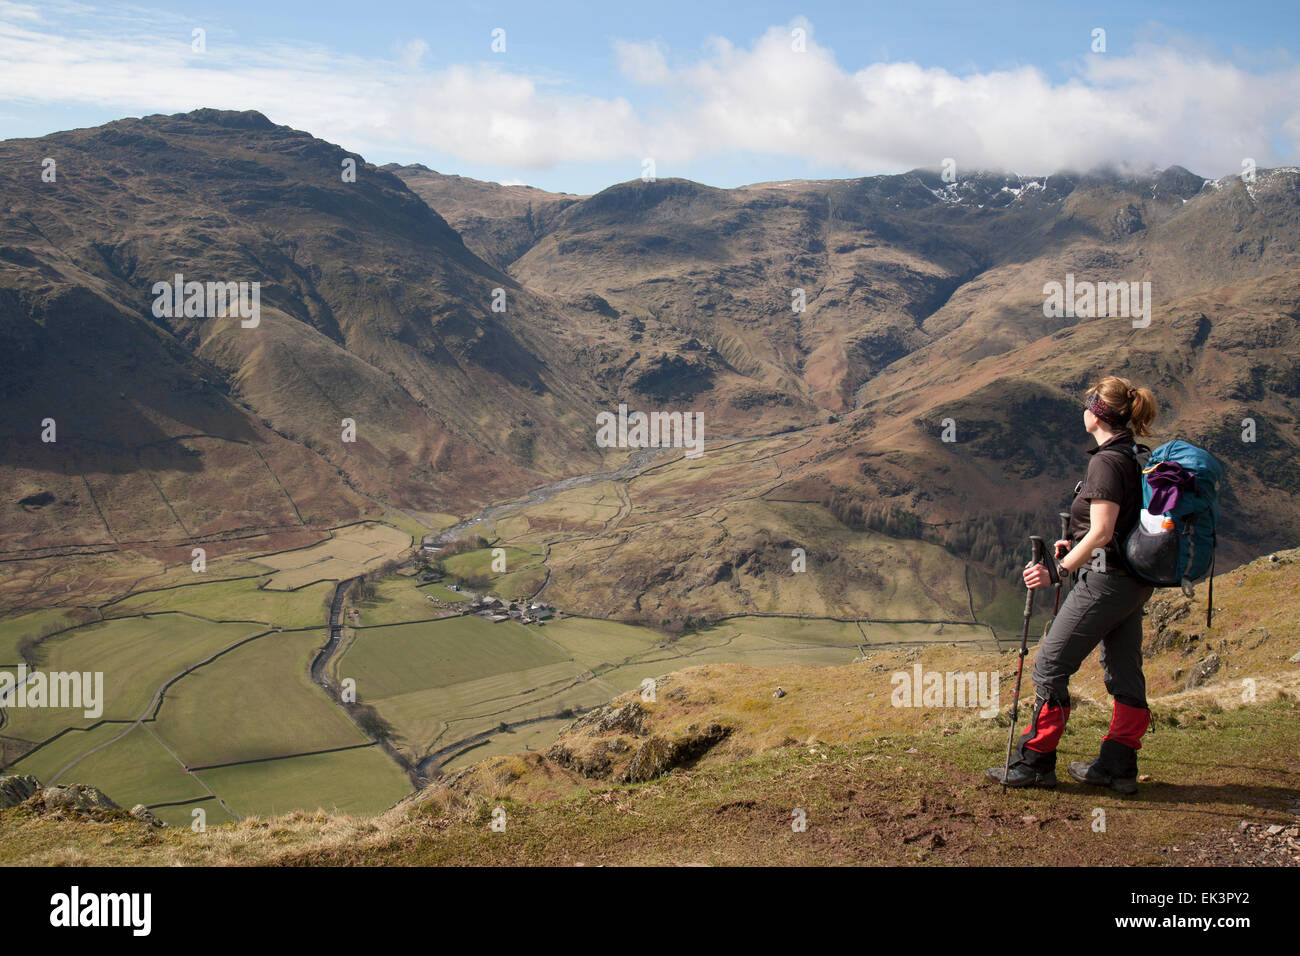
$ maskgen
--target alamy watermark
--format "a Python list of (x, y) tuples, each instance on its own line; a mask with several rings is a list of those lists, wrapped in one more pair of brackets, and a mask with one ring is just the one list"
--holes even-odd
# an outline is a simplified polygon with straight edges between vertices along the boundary
[(242, 328), (256, 328), (260, 323), (260, 282), (185, 281), (183, 274), (177, 273), (172, 281), (162, 280), (153, 284), (151, 291), (155, 298), (152, 308), (155, 318), (178, 318), (182, 317), (209, 318), (240, 317)]
[(53, 672), (29, 671), (26, 665), (20, 665), (16, 674), (0, 670), (0, 708), (30, 708), (82, 709), (85, 719), (96, 719), (103, 715), (103, 672)]
[(136, 937), (149, 936), (151, 931), (152, 894), (148, 892), (83, 892), (78, 885), (72, 885), (67, 893), (55, 893), (50, 899), (51, 910), (49, 920), (51, 927), (62, 928), (91, 927), (129, 928)]
[(687, 449), (686, 458), (699, 458), (703, 452), (703, 412), (628, 412), (628, 405), (620, 403), (617, 414), (607, 411), (599, 412), (596, 417), (596, 445), (601, 448), (681, 447)]
[(1065, 276), (1065, 284), (1049, 280), (1043, 287), (1044, 300), (1043, 315), (1050, 318), (1063, 317), (1093, 318), (1098, 317), (1118, 317), (1131, 318), (1133, 328), (1147, 328), (1151, 322), (1151, 283), (1134, 281), (1101, 282), (1081, 281), (1076, 283), (1074, 275), (1070, 273)]
[(915, 663), (912, 672), (898, 671), (891, 674), (891, 704), (895, 707), (918, 707), (979, 708), (979, 717), (994, 718), (999, 713), (999, 676), (997, 672), (953, 672), (923, 671), (921, 664)]

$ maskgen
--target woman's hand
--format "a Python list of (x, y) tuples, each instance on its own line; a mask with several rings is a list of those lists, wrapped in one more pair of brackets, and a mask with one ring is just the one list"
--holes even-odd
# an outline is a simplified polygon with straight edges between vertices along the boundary
[(1023, 573), (1023, 578), (1025, 583), (1028, 588), (1033, 589), (1047, 586), (1050, 582), (1050, 575), (1046, 567), (1042, 563), (1027, 565)]

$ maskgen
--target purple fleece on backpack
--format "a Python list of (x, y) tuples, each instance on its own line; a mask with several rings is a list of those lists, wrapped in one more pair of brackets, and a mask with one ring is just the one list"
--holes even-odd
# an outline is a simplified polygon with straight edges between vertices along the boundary
[(1171, 512), (1176, 508), (1183, 493), (1196, 493), (1196, 475), (1174, 462), (1160, 462), (1145, 472), (1145, 479), (1151, 490), (1150, 500), (1146, 510), (1151, 514), (1158, 515)]

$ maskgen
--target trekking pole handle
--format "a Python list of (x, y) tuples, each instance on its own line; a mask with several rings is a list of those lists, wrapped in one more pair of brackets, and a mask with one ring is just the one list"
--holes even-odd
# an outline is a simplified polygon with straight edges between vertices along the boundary
[[(1060, 523), (1060, 541), (1070, 542), (1069, 530), (1070, 518), (1070, 512), (1058, 512), (1058, 516)], [(1069, 553), (1070, 547), (1067, 543), (1064, 554), (1054, 552), (1053, 557), (1058, 561)]]
[(1033, 564), (1043, 564), (1048, 570), (1051, 583), (1055, 585), (1061, 581), (1056, 568), (1055, 558), (1048, 559), (1046, 546), (1042, 537), (1031, 534), (1030, 538), (1033, 549)]

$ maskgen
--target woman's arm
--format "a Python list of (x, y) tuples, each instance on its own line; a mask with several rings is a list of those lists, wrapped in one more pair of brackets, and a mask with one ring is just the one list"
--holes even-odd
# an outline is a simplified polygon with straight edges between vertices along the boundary
[(1090, 504), (1090, 529), (1084, 537), (1060, 562), (1060, 566), (1072, 573), (1092, 561), (1094, 551), (1105, 547), (1113, 537), (1120, 508), (1119, 503), (1101, 499), (1091, 499)]
[[(1092, 561), (1094, 550), (1103, 548), (1113, 537), (1120, 507), (1119, 503), (1101, 499), (1091, 499), (1090, 504), (1090, 529), (1076, 546), (1057, 563), (1065, 571), (1074, 572)], [(1049, 573), (1041, 563), (1026, 566), (1023, 576), (1026, 585), (1031, 588), (1046, 587), (1050, 581)]]

